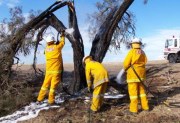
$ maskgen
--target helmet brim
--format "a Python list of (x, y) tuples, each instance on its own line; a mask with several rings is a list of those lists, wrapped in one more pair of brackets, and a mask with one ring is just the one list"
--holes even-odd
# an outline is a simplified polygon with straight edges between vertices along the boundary
[(84, 63), (86, 62), (84, 61), (88, 58), (92, 58), (92, 56), (85, 56), (82, 61)]

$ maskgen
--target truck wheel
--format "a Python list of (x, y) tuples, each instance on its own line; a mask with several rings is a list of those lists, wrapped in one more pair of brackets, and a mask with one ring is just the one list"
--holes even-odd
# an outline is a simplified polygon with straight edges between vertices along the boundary
[(176, 63), (176, 58), (174, 54), (170, 54), (168, 58), (170, 64), (171, 63)]

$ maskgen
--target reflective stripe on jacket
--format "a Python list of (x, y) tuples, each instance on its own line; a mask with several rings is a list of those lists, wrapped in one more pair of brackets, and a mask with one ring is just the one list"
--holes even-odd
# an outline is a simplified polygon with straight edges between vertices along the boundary
[(46, 73), (50, 73), (53, 74), (61, 73), (60, 69), (61, 71), (62, 69), (62, 56), (61, 51), (65, 43), (65, 37), (63, 36), (62, 38), (61, 36), (61, 40), (59, 44), (57, 44), (47, 45), (45, 50), (46, 64)]
[[(128, 54), (125, 59), (123, 63), (123, 65), (124, 69), (128, 68), (131, 64), (132, 66), (133, 64), (134, 68), (141, 79), (142, 81), (147, 78), (145, 78), (146, 76), (145, 65), (147, 62), (147, 58), (143, 50), (139, 49), (131, 49), (128, 53)], [(130, 82), (140, 82), (140, 81), (136, 75), (131, 67), (127, 70), (127, 80), (128, 84)]]
[(108, 73), (106, 69), (105, 69), (103, 65), (98, 62), (92, 60), (88, 60), (87, 58), (86, 63), (86, 68), (85, 66), (86, 74), (86, 78), (88, 86), (89, 87), (91, 87), (92, 85), (92, 80), (90, 79), (93, 79), (93, 89), (94, 88), (103, 83), (108, 82), (109, 82)]

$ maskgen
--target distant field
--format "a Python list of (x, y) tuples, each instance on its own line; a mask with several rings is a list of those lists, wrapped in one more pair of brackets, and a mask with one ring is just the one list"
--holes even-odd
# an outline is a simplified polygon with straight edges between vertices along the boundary
[[(122, 62), (105, 62), (103, 63), (105, 67), (106, 67), (108, 71), (112, 72), (115, 71), (120, 71), (118, 70), (122, 69)], [(29, 71), (28, 72), (33, 70), (32, 66), (30, 65), (24, 65), (17, 67), (18, 66), (13, 66), (13, 69), (21, 70), (25, 71)], [(160, 64), (164, 64), (169, 62), (165, 60), (155, 60), (153, 61), (148, 61), (147, 65)], [(73, 71), (74, 67), (73, 68), (73, 63), (64, 63), (64, 70), (67, 71)], [(37, 68), (43, 69), (41, 70), (45, 70), (45, 64), (39, 64), (38, 63)]]

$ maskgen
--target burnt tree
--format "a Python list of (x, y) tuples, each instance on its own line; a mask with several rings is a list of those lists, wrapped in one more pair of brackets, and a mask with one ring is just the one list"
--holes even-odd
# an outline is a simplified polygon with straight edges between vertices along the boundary
[(111, 10), (106, 18), (106, 19), (102, 24), (99, 29), (92, 43), (92, 46), (90, 54), (93, 58), (94, 59), (100, 62), (102, 62), (109, 48), (112, 37), (115, 30), (118, 26), (118, 24), (121, 20), (123, 16), (129, 7), (133, 2), (135, 0), (124, 0), (122, 4), (120, 5), (118, 5), (111, 9)]
[[(67, 28), (53, 13), (54, 12), (59, 9), (65, 6), (68, 6), (69, 16), (69, 26), (68, 28), (73, 28), (74, 30), (73, 34), (65, 33), (66, 37), (70, 42), (72, 45), (73, 50), (74, 70), (74, 80), (71, 84), (69, 88), (70, 92), (74, 93), (85, 87), (86, 85), (84, 69), (82, 64), (82, 60), (84, 56), (84, 49), (83, 40), (80, 33), (77, 20), (76, 11), (74, 5), (74, 1), (66, 1), (62, 2), (60, 1), (53, 4), (39, 15), (20, 28), (16, 31), (15, 35), (13, 35), (7, 40), (12, 43), (10, 43), (10, 49), (8, 53), (10, 57), (10, 62), (6, 65), (9, 69), (9, 71), (10, 71), (13, 64), (13, 58), (15, 58), (18, 51), (21, 47), (24, 42), (24, 40), (23, 40), (31, 31), (38, 32), (35, 46), (35, 50), (34, 53), (36, 54), (37, 48), (38, 50), (39, 42), (42, 40), (43, 34), (49, 26), (51, 26), (56, 29), (59, 33)], [(91, 55), (92, 55), (95, 60), (102, 62), (109, 47), (111, 40), (112, 37), (115, 30), (122, 18), (122, 17), (128, 8), (133, 2), (135, 0), (122, 0), (122, 3), (117, 5), (113, 8), (111, 10), (108, 14), (106, 18), (102, 23), (93, 41), (92, 48), (90, 54)], [(34, 63), (34, 67), (35, 67), (35, 63)], [(36, 57), (34, 60), (35, 61)]]

